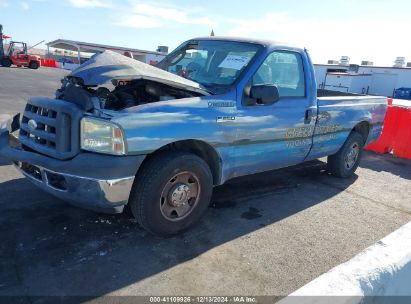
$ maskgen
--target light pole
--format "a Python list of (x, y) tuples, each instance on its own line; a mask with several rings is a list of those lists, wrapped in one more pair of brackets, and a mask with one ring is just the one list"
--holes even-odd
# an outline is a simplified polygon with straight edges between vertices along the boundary
[(0, 23), (0, 59), (1, 61), (4, 55), (3, 40), (3, 34), (2, 29), (3, 31), (3, 27)]

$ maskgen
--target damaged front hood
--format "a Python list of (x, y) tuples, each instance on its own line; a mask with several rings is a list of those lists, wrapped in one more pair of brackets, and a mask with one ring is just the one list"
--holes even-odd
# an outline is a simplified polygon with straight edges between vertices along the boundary
[(112, 80), (131, 80), (144, 79), (154, 81), (168, 85), (185, 90), (200, 93), (204, 95), (210, 95), (199, 83), (184, 78), (163, 70), (112, 51), (105, 51), (102, 53), (94, 56), (69, 74), (68, 77), (76, 77), (82, 79), (85, 86), (95, 86), (102, 85)]

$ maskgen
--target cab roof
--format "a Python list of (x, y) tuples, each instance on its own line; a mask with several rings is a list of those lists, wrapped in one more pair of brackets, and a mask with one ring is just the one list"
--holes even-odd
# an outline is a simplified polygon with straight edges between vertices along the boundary
[(302, 50), (305, 48), (291, 43), (290, 43), (279, 41), (265, 39), (261, 39), (242, 37), (220, 36), (215, 36), (213, 37), (207, 36), (203, 37), (198, 37), (188, 40), (189, 41), (201, 40), (220, 41), (226, 41), (239, 42), (248, 43), (259, 44), (269, 48), (279, 47), (283, 47)]

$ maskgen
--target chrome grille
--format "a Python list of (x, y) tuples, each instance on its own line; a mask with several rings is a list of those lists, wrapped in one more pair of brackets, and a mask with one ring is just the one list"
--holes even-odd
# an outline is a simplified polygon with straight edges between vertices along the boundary
[[(48, 147), (56, 147), (56, 122), (57, 112), (49, 109), (28, 104), (26, 107), (24, 115), (22, 119), (21, 130), (20, 135), (27, 137), (33, 141), (38, 144), (45, 145)], [(29, 125), (29, 120), (35, 121), (37, 125), (35, 129)]]
[(66, 101), (43, 98), (33, 98), (28, 101), (22, 118), (20, 132), (20, 141), (24, 147), (59, 159), (64, 159), (71, 158), (79, 152), (79, 127), (80, 121), (83, 111), (75, 105)]

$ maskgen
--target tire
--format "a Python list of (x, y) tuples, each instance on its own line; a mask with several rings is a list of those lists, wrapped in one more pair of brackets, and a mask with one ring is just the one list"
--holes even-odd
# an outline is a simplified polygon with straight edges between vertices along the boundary
[(194, 154), (182, 152), (164, 152), (149, 160), (142, 168), (135, 180), (131, 193), (129, 202), (131, 211), (136, 220), (143, 228), (152, 233), (159, 236), (170, 236), (186, 230), (198, 221), (206, 211), (210, 202), (213, 186), (213, 178), (209, 167), (205, 161)]
[(38, 69), (39, 67), (39, 66), (38, 62), (34, 61), (32, 61), (30, 62), (28, 67), (31, 69)]
[(1, 61), (1, 65), (5, 67), (10, 67), (12, 65), (12, 61), (10, 59), (6, 58), (5, 58)]
[(364, 142), (364, 139), (359, 133), (352, 131), (346, 141), (339, 151), (336, 154), (329, 156), (327, 162), (328, 170), (335, 176), (343, 178), (347, 178), (353, 175), (357, 168), (361, 160)]

